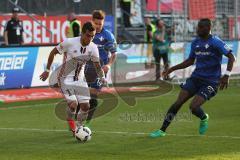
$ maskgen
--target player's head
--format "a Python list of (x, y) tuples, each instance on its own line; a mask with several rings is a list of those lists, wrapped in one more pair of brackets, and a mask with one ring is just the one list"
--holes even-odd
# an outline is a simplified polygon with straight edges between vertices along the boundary
[(75, 19), (76, 19), (76, 17), (75, 13), (72, 12), (67, 15), (67, 20), (71, 22), (72, 21)]
[(16, 7), (15, 6), (12, 10), (12, 17), (16, 19), (18, 18), (18, 14), (20, 11), (20, 9)]
[(205, 19), (200, 19), (198, 23), (197, 30), (197, 35), (202, 38), (203, 38), (207, 37), (210, 33), (211, 29), (211, 20), (207, 18), (203, 18)]
[(145, 24), (151, 24), (151, 19), (149, 17), (146, 17), (144, 18)]
[(105, 16), (105, 12), (101, 10), (94, 10), (92, 14), (92, 20), (95, 26), (96, 30), (97, 33), (101, 32), (102, 29), (104, 24)]
[(92, 41), (95, 35), (96, 31), (96, 30), (92, 22), (87, 22), (83, 25), (82, 29), (81, 40), (82, 45), (86, 46), (87, 45)]
[(164, 21), (160, 19), (158, 19), (156, 23), (157, 28), (159, 29), (163, 29), (164, 27)]

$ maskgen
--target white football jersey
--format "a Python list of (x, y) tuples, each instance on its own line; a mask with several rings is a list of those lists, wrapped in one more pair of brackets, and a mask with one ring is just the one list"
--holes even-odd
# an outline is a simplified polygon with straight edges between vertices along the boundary
[(84, 76), (84, 69), (86, 62), (90, 60), (94, 62), (99, 62), (99, 52), (97, 46), (97, 45), (92, 42), (91, 41), (89, 45), (83, 47), (80, 41), (80, 38), (82, 37), (78, 36), (80, 37), (68, 38), (55, 47), (59, 52), (61, 54), (64, 56), (63, 59), (63, 63), (60, 70), (58, 74), (58, 78), (64, 77), (75, 76), (79, 78), (83, 78)]

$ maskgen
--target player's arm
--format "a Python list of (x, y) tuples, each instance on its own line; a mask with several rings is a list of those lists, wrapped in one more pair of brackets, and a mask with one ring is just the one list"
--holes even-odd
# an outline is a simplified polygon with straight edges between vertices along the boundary
[(44, 81), (48, 78), (50, 70), (50, 68), (54, 59), (55, 55), (58, 54), (62, 54), (67, 53), (67, 49), (71, 43), (67, 41), (69, 40), (67, 39), (65, 40), (56, 46), (50, 53), (48, 59), (46, 70), (40, 75), (40, 79)]
[(231, 52), (227, 54), (226, 57), (228, 58), (227, 69), (225, 72), (223, 77), (221, 77), (220, 82), (220, 87), (219, 85), (220, 90), (221, 90), (228, 87), (229, 79), (229, 77), (231, 73), (233, 67), (234, 61), (235, 63), (235, 58), (233, 54)]
[(187, 59), (181, 63), (169, 68), (170, 69), (168, 69), (164, 71), (163, 71), (162, 75), (164, 76), (162, 77), (167, 77), (167, 75), (168, 75), (174, 71), (177, 70), (186, 68), (194, 64), (195, 60), (194, 58), (189, 58)]
[(102, 66), (102, 68), (106, 74), (108, 72), (112, 65), (113, 64), (115, 63), (117, 56), (117, 46), (116, 41), (113, 35), (110, 33), (108, 38), (108, 42), (105, 46), (105, 49), (111, 53), (111, 56), (109, 57), (109, 61), (106, 65)]
[[(103, 71), (104, 70), (106, 74), (112, 65), (113, 64), (115, 63), (117, 56), (116, 52), (114, 52), (110, 54), (112, 55), (110, 56), (108, 64), (107, 63), (104, 67), (103, 65)], [(108, 70), (104, 69), (104, 68), (106, 65), (107, 69)]]
[(223, 55), (225, 55), (228, 59), (227, 69), (224, 74), (220, 79), (219, 89), (221, 90), (228, 87), (230, 73), (231, 73), (235, 59), (234, 55), (232, 53), (232, 49), (224, 42), (220, 39), (221, 38), (216, 37), (214, 45), (216, 46), (214, 46), (217, 50), (217, 51)]
[(97, 62), (93, 62), (94, 66), (96, 70), (96, 72), (99, 78), (101, 79), (105, 79), (105, 75), (103, 70), (101, 66), (99, 61)]
[(4, 35), (5, 45), (8, 45), (8, 35), (7, 37), (8, 31), (4, 31)]
[(99, 51), (96, 45), (95, 44), (92, 46), (92, 50), (91, 61), (92, 61), (95, 68), (96, 72), (98, 76), (102, 82), (102, 83), (106, 84), (105, 75), (104, 71), (101, 66), (99, 56)]
[(194, 64), (195, 62), (195, 58), (196, 58), (194, 46), (195, 46), (195, 41), (193, 41), (191, 45), (191, 50), (189, 56), (186, 60), (181, 63), (169, 68), (170, 69), (165, 70), (162, 74), (162, 75), (165, 79), (168, 75), (169, 74), (174, 71), (177, 70), (186, 68)]
[(48, 78), (50, 70), (50, 68), (53, 62), (55, 55), (59, 53), (59, 52), (55, 46), (54, 48), (50, 53), (48, 59), (46, 70), (40, 75), (40, 79), (43, 81), (44, 81)]

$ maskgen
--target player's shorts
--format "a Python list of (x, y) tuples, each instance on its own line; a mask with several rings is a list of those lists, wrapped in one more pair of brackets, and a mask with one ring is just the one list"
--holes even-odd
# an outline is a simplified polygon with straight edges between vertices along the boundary
[(64, 96), (68, 103), (74, 101), (78, 103), (89, 103), (90, 97), (90, 92), (86, 81), (82, 79), (78, 80), (79, 81), (75, 81), (74, 82), (73, 77), (68, 77), (64, 78), (61, 78), (59, 81), (59, 85)]
[(198, 95), (202, 97), (206, 100), (209, 100), (217, 94), (218, 86), (218, 84), (217, 83), (213, 83), (206, 80), (203, 80), (198, 78), (192, 77), (191, 77), (186, 80), (185, 84), (181, 84), (181, 88), (187, 91), (191, 94), (194, 95)]

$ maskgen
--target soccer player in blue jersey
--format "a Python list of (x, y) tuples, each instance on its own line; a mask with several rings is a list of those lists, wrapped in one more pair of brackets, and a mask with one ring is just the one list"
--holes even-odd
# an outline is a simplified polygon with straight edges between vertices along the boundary
[[(93, 41), (98, 47), (100, 59), (100, 62), (105, 73), (106, 76), (109, 71), (112, 65), (115, 62), (116, 58), (116, 50), (117, 52), (116, 45), (116, 41), (112, 33), (104, 28), (103, 28), (105, 17), (105, 13), (101, 10), (94, 10), (92, 14), (92, 21), (95, 26), (96, 30), (96, 33), (94, 38)], [(90, 110), (88, 115), (87, 120), (85, 125), (88, 126), (92, 118), (98, 104), (97, 97), (98, 92), (101, 88), (103, 84), (99, 83), (99, 79), (97, 76), (96, 70), (95, 69), (91, 62), (88, 62), (86, 66), (85, 73), (89, 74), (85, 74), (86, 78), (91, 89)]]
[[(211, 28), (211, 20), (207, 19), (202, 19), (198, 22), (197, 31), (197, 35), (196, 39), (192, 41), (190, 55), (186, 60), (181, 63), (166, 70), (161, 74), (165, 77), (175, 70), (187, 68), (195, 63), (196, 67), (192, 74), (181, 87), (182, 88), (177, 99), (174, 104), (170, 107), (166, 115), (163, 123), (160, 129), (150, 133), (150, 137), (154, 138), (157, 137), (162, 137), (166, 135), (166, 130), (177, 113), (183, 104), (188, 100), (193, 97), (190, 107), (191, 112), (200, 119), (199, 134), (204, 135), (208, 128), (209, 115), (205, 113), (201, 107), (205, 102), (211, 98), (216, 95), (218, 88), (221, 90), (228, 87), (230, 73), (232, 69), (235, 58), (233, 54), (231, 49), (218, 37), (210, 34)], [(228, 58), (227, 70), (221, 77), (221, 63), (223, 54)]]

